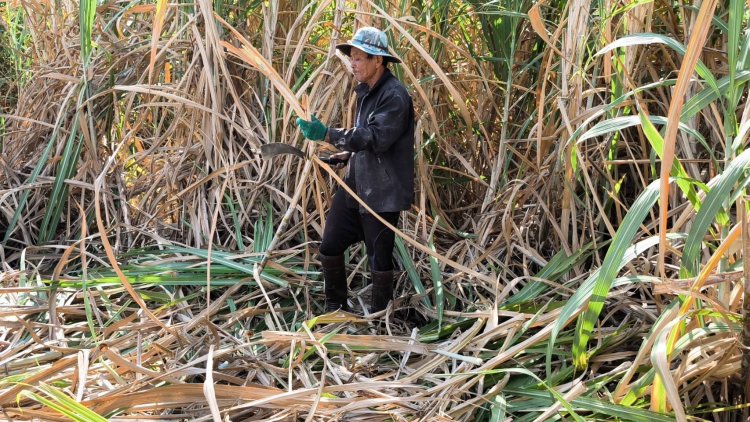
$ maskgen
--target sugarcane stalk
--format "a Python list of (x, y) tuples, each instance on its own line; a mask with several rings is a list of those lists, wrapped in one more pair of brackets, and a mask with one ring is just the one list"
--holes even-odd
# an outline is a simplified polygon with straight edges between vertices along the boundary
[[(747, 207), (749, 196), (744, 196), (740, 203), (740, 209), (743, 227), (742, 236), (743, 265), (744, 275), (743, 314), (742, 348), (741, 377), (744, 382), (744, 403), (750, 398), (750, 231), (748, 228), (749, 221)], [(747, 409), (744, 409), (745, 417), (747, 419)]]
[[(299, 100), (296, 95), (268, 60), (240, 33), (217, 14), (214, 14), (215, 19), (231, 32), (240, 43), (241, 47), (239, 48), (225, 41), (221, 41), (221, 45), (230, 53), (253, 67), (269, 79), (272, 85), (282, 96), (296, 114), (306, 120), (311, 121), (311, 116), (308, 98), (303, 94)], [(312, 167), (312, 161), (308, 160), (298, 180), (302, 181), (298, 185), (287, 209), (268, 247), (264, 252), (262, 260), (254, 265), (253, 276), (261, 291), (276, 324), (280, 327), (282, 323), (274, 310), (272, 302), (263, 285), (261, 274), (270, 257), (272, 251), (276, 249), (279, 240), (284, 232), (301, 196)]]
[(261, 278), (261, 273), (270, 258), (271, 252), (275, 250), (281, 236), (284, 232), (306, 185), (304, 181), (308, 179), (308, 176), (312, 168), (313, 160), (306, 160), (305, 165), (299, 179), (301, 182), (297, 184), (295, 192), (285, 213), (268, 247), (264, 252), (262, 260), (254, 265), (253, 270), (253, 276), (268, 306), (272, 316), (279, 328), (282, 324), (275, 311), (271, 300), (263, 285)]

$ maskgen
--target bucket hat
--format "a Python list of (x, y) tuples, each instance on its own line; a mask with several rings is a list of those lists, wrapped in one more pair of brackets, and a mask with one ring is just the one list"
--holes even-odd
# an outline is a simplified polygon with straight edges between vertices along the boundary
[(362, 27), (356, 31), (352, 39), (344, 43), (336, 45), (336, 48), (340, 50), (348, 56), (350, 56), (351, 48), (355, 47), (366, 53), (383, 57), (385, 61), (389, 61), (395, 63), (402, 63), (399, 59), (389, 54), (387, 38), (384, 32), (374, 27)]

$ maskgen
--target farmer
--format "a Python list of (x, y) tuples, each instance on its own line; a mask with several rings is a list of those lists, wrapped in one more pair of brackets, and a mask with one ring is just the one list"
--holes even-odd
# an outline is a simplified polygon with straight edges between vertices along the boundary
[[(344, 181), (376, 214), (397, 227), (400, 211), (410, 208), (414, 195), (414, 138), (415, 118), (412, 101), (406, 89), (388, 69), (388, 62), (401, 63), (398, 59), (389, 54), (385, 32), (372, 27), (363, 27), (356, 32), (352, 40), (335, 47), (351, 58), (352, 75), (359, 83), (354, 89), (357, 101), (355, 122), (352, 128), (328, 128), (314, 116), (308, 121), (298, 118), (297, 122), (304, 136), (311, 141), (326, 141), (342, 151), (351, 152)], [(348, 310), (347, 297), (347, 280), (343, 254), (351, 244), (364, 240), (371, 272), (372, 284), (372, 298), (370, 312), (374, 313), (385, 309), (393, 298), (394, 284), (392, 256), (395, 234), (362, 206), (341, 187), (335, 194), (326, 222), (321, 245), (319, 249), (325, 284), (325, 311)]]

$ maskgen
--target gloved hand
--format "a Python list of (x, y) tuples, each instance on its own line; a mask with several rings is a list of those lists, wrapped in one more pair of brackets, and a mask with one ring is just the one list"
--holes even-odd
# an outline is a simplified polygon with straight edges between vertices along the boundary
[(301, 118), (297, 118), (296, 121), (297, 124), (300, 128), (304, 137), (309, 140), (314, 141), (319, 141), (325, 138), (328, 129), (323, 123), (318, 120), (316, 116), (312, 115), (312, 121), (307, 121)]

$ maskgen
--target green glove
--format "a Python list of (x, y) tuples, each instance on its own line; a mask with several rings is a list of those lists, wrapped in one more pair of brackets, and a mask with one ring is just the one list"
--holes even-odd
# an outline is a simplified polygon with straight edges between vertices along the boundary
[(318, 120), (316, 116), (312, 115), (312, 121), (307, 121), (301, 118), (297, 118), (296, 121), (297, 124), (300, 128), (304, 137), (309, 140), (314, 141), (319, 141), (325, 138), (328, 129), (323, 123)]

